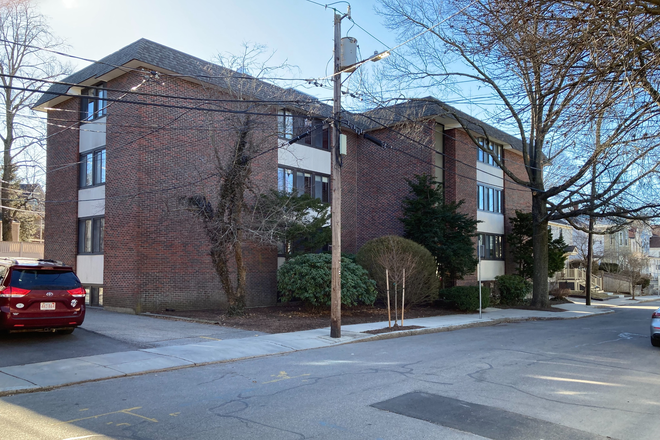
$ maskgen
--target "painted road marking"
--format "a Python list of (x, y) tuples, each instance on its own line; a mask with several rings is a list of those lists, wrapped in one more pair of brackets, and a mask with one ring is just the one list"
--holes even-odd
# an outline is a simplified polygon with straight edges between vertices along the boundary
[(281, 371), (278, 375), (271, 375), (271, 377), (276, 377), (276, 379), (270, 381), (264, 382), (261, 384), (265, 384), (277, 382), (284, 380), (287, 380), (301, 377), (310, 376), (310, 374), (304, 374), (297, 376), (292, 377), (288, 375), (285, 371)]
[(75, 423), (80, 421), (92, 419), (97, 419), (106, 416), (116, 414), (125, 414), (140, 418), (156, 423), (158, 423), (158, 420), (150, 418), (131, 412), (140, 409), (143, 407), (135, 407), (112, 412), (97, 415), (88, 417), (75, 419), (67, 421), (51, 424), (56, 425), (68, 423)]
[(200, 336), (200, 338), (212, 340), (218, 341), (222, 341), (222, 339), (220, 339), (209, 337)]

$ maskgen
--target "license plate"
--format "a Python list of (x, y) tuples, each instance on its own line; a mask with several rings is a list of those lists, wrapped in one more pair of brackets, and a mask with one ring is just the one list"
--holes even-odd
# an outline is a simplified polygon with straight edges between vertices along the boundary
[(43, 302), (41, 303), (40, 304), (40, 310), (55, 310), (56, 306), (56, 303), (54, 302)]

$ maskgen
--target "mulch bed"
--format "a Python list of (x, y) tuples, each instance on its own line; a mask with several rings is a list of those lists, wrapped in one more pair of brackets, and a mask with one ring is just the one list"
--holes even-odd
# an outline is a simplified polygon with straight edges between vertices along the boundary
[[(196, 310), (190, 311), (164, 310), (157, 313), (175, 318), (179, 317), (212, 324), (253, 331), (258, 331), (266, 333), (283, 333), (330, 327), (330, 314), (328, 310), (321, 311), (307, 308), (299, 303), (286, 303), (268, 307), (249, 308), (243, 316), (227, 316), (224, 310)], [(342, 307), (341, 324), (345, 325), (375, 322), (384, 322), (388, 321), (387, 309), (383, 306), (359, 306), (350, 308)], [(472, 314), (452, 309), (440, 302), (433, 306), (412, 308), (405, 311), (405, 320), (410, 319), (437, 316), (461, 314)], [(409, 329), (421, 328), (416, 326), (400, 326), (396, 328), (386, 328), (369, 331), (365, 333), (376, 334)], [(497, 308), (512, 308), (532, 310), (539, 310), (528, 305), (506, 306), (498, 305)], [(551, 299), (551, 305), (571, 302), (564, 299)], [(551, 307), (543, 311), (561, 312), (561, 309)], [(394, 322), (394, 313), (392, 309), (392, 322)]]
[(381, 329), (377, 329), (368, 331), (364, 331), (363, 333), (374, 334), (379, 334), (397, 331), (410, 330), (423, 328), (425, 327), (419, 326), (404, 326), (394, 325), (391, 327), (386, 327)]
[[(248, 308), (244, 316), (227, 316), (224, 310), (201, 310), (189, 311), (167, 310), (159, 311), (158, 314), (170, 316), (174, 318), (179, 317), (230, 327), (253, 331), (259, 331), (267, 333), (284, 333), (330, 327), (330, 311), (323, 311), (311, 310), (299, 304), (286, 303), (268, 307)], [(341, 320), (342, 325), (388, 321), (387, 308), (376, 306), (358, 306), (350, 308), (342, 307)], [(408, 319), (464, 313), (459, 311), (440, 307), (420, 307), (406, 310), (404, 318)], [(392, 322), (394, 319), (394, 313), (392, 309)], [(403, 329), (413, 328), (411, 326), (407, 326)], [(385, 327), (384, 331), (391, 331)]]

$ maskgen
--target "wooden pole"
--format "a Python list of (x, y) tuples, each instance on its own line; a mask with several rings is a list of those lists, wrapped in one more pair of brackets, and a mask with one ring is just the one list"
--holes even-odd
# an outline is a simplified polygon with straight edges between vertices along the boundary
[(401, 324), (403, 327), (404, 323), (405, 301), (405, 267), (403, 270), (403, 275), (402, 294), (402, 324)]
[(341, 41), (341, 15), (334, 14), (334, 92), (332, 138), (331, 159), (331, 190), (332, 194), (331, 209), (332, 248), (331, 267), (331, 328), (330, 337), (335, 338), (341, 338), (341, 168), (337, 158), (339, 154), (341, 108), (340, 100), (341, 96)]
[(387, 300), (388, 320), (388, 328), (391, 328), (391, 309), (390, 304), (389, 283), (389, 278), (388, 271), (386, 268), (386, 284)]

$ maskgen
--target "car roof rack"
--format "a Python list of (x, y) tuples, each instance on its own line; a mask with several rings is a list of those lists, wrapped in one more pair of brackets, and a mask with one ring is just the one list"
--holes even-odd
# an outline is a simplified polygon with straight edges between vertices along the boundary
[(56, 266), (68, 266), (61, 261), (57, 260), (49, 259), (43, 259), (24, 257), (0, 257), (0, 262), (9, 262), (15, 265), (27, 265), (50, 264)]

